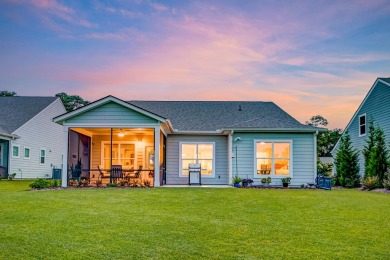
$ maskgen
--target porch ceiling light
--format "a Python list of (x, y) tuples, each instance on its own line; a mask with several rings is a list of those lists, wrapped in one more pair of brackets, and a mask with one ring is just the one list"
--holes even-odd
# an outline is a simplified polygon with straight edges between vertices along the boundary
[(124, 137), (125, 134), (124, 133), (122, 130), (121, 128), (118, 134), (118, 137)]

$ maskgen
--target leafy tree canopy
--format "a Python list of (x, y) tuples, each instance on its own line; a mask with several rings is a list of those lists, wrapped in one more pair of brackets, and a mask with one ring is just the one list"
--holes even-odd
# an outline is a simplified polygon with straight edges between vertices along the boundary
[[(317, 153), (319, 157), (328, 157), (332, 156), (331, 153), (332, 150), (335, 145), (340, 137), (342, 133), (342, 129), (336, 128), (332, 130), (321, 131), (318, 135), (317, 138)], [(328, 125), (328, 121), (324, 117), (320, 115), (315, 115), (317, 116), (313, 116), (309, 119), (310, 120), (305, 122), (306, 125), (309, 125), (317, 127), (323, 127)]]
[(313, 116), (308, 120), (310, 121), (306, 121), (305, 124), (307, 125), (316, 126), (314, 127), (327, 126), (328, 124), (328, 123), (327, 119), (326, 119), (320, 115), (315, 115), (317, 116)]
[(15, 92), (8, 91), (4, 90), (6, 91), (0, 91), (0, 96), (15, 96), (18, 94)]
[(87, 105), (89, 102), (90, 101), (85, 101), (84, 99), (77, 95), (68, 95), (67, 93), (61, 92), (62, 93), (57, 93), (55, 96), (60, 98), (64, 105), (67, 112), (73, 111), (74, 110), (80, 107)]

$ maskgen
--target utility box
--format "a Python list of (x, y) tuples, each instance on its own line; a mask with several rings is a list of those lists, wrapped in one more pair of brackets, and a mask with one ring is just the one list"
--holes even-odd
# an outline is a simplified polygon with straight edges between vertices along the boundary
[(189, 164), (189, 178), (188, 185), (201, 185), (201, 164)]
[(62, 169), (53, 168), (52, 175), (52, 179), (55, 179), (60, 180), (62, 176), (61, 177), (62, 173)]

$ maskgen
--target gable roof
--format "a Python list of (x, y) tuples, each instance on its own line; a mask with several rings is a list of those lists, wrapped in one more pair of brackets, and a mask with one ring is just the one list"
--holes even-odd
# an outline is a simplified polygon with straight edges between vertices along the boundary
[[(390, 78), (377, 78), (373, 85), (363, 100), (347, 125), (344, 130), (342, 136), (346, 130), (347, 131), (349, 127), (355, 118), (359, 113), (360, 110), (378, 83), (382, 83), (390, 87)], [(331, 152), (332, 153), (334, 153), (341, 139), (341, 136), (333, 148)]]
[(52, 103), (58, 98), (54, 97), (38, 97), (16, 96), (12, 96), (10, 97), (0, 97), (0, 134), (6, 135), (10, 135), (19, 128)]
[(66, 120), (75, 116), (79, 115), (95, 108), (106, 104), (112, 102), (123, 106), (138, 112), (145, 115), (158, 121), (165, 122), (167, 121), (167, 119), (157, 114), (150, 111), (145, 110), (133, 104), (131, 104), (113, 96), (110, 95), (105, 97), (78, 108), (72, 111), (65, 113), (54, 118), (53, 121), (57, 123), (61, 123)]
[(247, 129), (280, 130), (284, 129), (289, 130), (317, 131), (323, 129), (315, 127), (304, 125), (300, 123), (282, 109), (272, 102), (244, 101), (129, 101), (127, 102), (148, 111), (169, 119), (175, 131), (217, 131), (235, 129)]

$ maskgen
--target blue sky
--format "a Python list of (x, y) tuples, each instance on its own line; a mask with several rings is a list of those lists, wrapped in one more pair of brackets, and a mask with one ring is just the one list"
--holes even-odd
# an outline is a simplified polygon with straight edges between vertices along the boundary
[(53, 95), (59, 92), (79, 95), (91, 101), (110, 94), (126, 100), (136, 99), (149, 100), (244, 100), (273, 101), (302, 122), (317, 114), (321, 114), (330, 121), (330, 127), (344, 128), (377, 77), (390, 77), (390, 1), (170, 1), (157, 1), (147, 0), (121, 1), (1, 0), (0, 5), (0, 89), (15, 91), (20, 95)]

